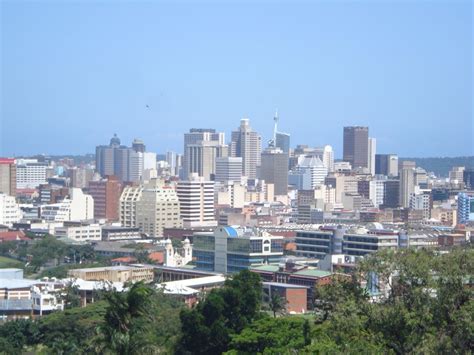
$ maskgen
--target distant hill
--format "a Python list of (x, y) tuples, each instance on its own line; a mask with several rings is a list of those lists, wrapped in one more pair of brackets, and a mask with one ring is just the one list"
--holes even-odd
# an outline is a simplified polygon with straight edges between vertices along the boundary
[(449, 171), (455, 166), (462, 166), (474, 168), (474, 156), (465, 156), (463, 157), (448, 157), (426, 158), (399, 158), (399, 161), (406, 160), (415, 161), (417, 167), (421, 167), (428, 172), (434, 172), (437, 176), (442, 177), (449, 177)]

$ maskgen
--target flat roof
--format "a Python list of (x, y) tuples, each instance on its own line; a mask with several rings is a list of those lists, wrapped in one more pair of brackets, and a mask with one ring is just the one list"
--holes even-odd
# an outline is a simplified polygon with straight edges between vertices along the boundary
[(327, 271), (316, 269), (302, 269), (304, 270), (300, 270), (293, 273), (293, 275), (309, 276), (314, 277), (324, 277), (329, 276), (333, 273)]
[(251, 270), (266, 271), (271, 272), (275, 272), (279, 270), (279, 265), (267, 264), (266, 265), (262, 265), (256, 266), (251, 267)]
[(90, 268), (72, 269), (68, 271), (81, 271), (85, 272), (94, 271), (104, 271), (108, 270), (115, 271), (119, 271), (134, 270), (139, 268), (143, 268), (152, 269), (152, 267), (143, 265), (137, 266), (136, 267), (132, 266), (119, 265), (115, 266), (103, 267)]
[(180, 286), (184, 287), (197, 288), (219, 284), (224, 283), (226, 279), (221, 273), (221, 275), (201, 277), (199, 278), (195, 278), (184, 280), (171, 281), (161, 284), (166, 286), (165, 287), (176, 287)]
[(300, 285), (289, 284), (285, 283), (273, 282), (263, 282), (263, 285), (276, 286), (276, 287), (289, 288), (306, 289), (310, 288), (309, 287)]
[(26, 279), (0, 279), (0, 289), (6, 288), (7, 289), (29, 288), (33, 285), (42, 283), (41, 281)]

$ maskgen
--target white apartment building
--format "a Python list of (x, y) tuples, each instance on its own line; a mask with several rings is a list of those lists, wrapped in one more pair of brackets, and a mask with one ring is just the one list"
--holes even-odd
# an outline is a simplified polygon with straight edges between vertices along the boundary
[(120, 198), (120, 206), (119, 210), (120, 220), (121, 225), (125, 227), (136, 227), (136, 207), (137, 201), (139, 201), (142, 195), (143, 191), (143, 186), (126, 186), (123, 191)]
[(384, 200), (385, 182), (385, 180), (378, 179), (370, 181), (369, 186), (369, 197), (373, 204), (376, 208), (383, 204)]
[(48, 164), (39, 162), (35, 159), (16, 159), (16, 183), (17, 189), (36, 188), (41, 184), (47, 184), (47, 173)]
[(216, 226), (217, 224), (214, 213), (214, 182), (210, 181), (205, 181), (203, 177), (198, 177), (197, 174), (191, 174), (188, 181), (180, 181), (177, 185), (177, 195), (179, 199), (180, 213), (184, 227), (199, 227)]
[(20, 221), (22, 217), (21, 209), (17, 203), (15, 197), (6, 194), (0, 193), (0, 225), (5, 225), (11, 227), (15, 223)]

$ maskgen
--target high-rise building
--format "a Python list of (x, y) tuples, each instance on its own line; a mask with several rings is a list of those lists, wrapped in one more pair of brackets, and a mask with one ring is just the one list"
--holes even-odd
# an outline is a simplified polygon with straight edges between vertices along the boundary
[(281, 149), (284, 153), (289, 154), (290, 150), (290, 134), (281, 132), (276, 132), (276, 135), (275, 146)]
[(37, 188), (39, 185), (47, 183), (47, 171), (48, 165), (47, 163), (39, 162), (35, 159), (16, 159), (16, 188), (18, 189)]
[(319, 186), (323, 184), (328, 173), (328, 169), (318, 157), (309, 155), (310, 156), (300, 157), (300, 158), (298, 163), (294, 169), (288, 173), (289, 177), (289, 181), (291, 185), (295, 186), (299, 190), (312, 190)]
[(22, 214), (18, 204), (16, 202), (15, 197), (4, 193), (0, 193), (0, 225), (5, 225), (11, 227), (15, 223), (21, 220)]
[(219, 144), (218, 141), (201, 141), (197, 143), (187, 145), (185, 157), (186, 164), (185, 168), (188, 177), (192, 174), (197, 174), (207, 180), (214, 180), (214, 176), (216, 172), (216, 159), (228, 156), (228, 146)]
[(178, 196), (180, 208), (180, 214), (184, 227), (202, 227), (217, 226), (217, 221), (215, 220), (214, 207), (214, 182), (210, 181), (205, 181), (204, 178), (200, 177), (195, 174), (191, 174), (188, 181), (178, 181), (176, 192)]
[(136, 204), (136, 226), (143, 232), (151, 236), (162, 237), (165, 228), (174, 228), (183, 226), (180, 216), (180, 206), (178, 197), (174, 188), (165, 184), (162, 180), (156, 179), (145, 184), (143, 190), (141, 197)]
[(468, 168), (464, 171), (463, 176), (464, 183), (467, 189), (474, 189), (474, 168)]
[(15, 160), (6, 158), (0, 158), (0, 193), (12, 196), (16, 196), (16, 167)]
[(322, 161), (323, 163), (326, 167), (329, 173), (334, 171), (334, 152), (332, 146), (328, 145), (325, 145), (323, 148)]
[(398, 176), (398, 156), (394, 154), (375, 154), (375, 174), (384, 175), (391, 177), (395, 177)]
[(458, 219), (459, 223), (464, 224), (470, 222), (474, 222), (474, 194), (460, 193), (458, 195), (458, 206), (457, 211)]
[(384, 189), (383, 208), (396, 208), (400, 206), (400, 182), (397, 178), (397, 180), (393, 179), (390, 179), (385, 181), (384, 185)]
[(242, 178), (242, 157), (221, 157), (216, 159), (216, 166), (215, 181), (220, 182), (228, 181), (233, 182), (240, 182)]
[(375, 163), (376, 149), (376, 139), (374, 138), (369, 138), (368, 141), (368, 166), (370, 174), (373, 176), (375, 175), (376, 161)]
[(409, 207), (410, 201), (410, 196), (414, 193), (416, 184), (415, 183), (415, 168), (403, 168), (400, 172), (400, 195), (399, 199), (401, 207), (405, 207), (405, 208)]
[(247, 176), (250, 179), (255, 179), (257, 176), (257, 168), (260, 164), (261, 158), (261, 136), (251, 128), (249, 119), (243, 118), (237, 131), (232, 131), (231, 144), (231, 156), (236, 157), (241, 157), (243, 166), (243, 175)]
[[(183, 173), (183, 178), (186, 179), (189, 174), (196, 172), (202, 176), (199, 171), (199, 168), (203, 169), (203, 166), (207, 165), (211, 171), (215, 169), (215, 161), (212, 161), (212, 156), (228, 156), (223, 151), (228, 148), (223, 148), (225, 145), (225, 134), (222, 132), (218, 132), (214, 129), (200, 128), (202, 129), (192, 128), (189, 132), (184, 134), (183, 165), (184, 170)], [(189, 150), (187, 146), (193, 146), (193, 149)], [(219, 151), (218, 152), (220, 146), (222, 151)], [(204, 159), (199, 161), (199, 158)], [(194, 161), (189, 161), (191, 159)]]
[(131, 148), (121, 145), (120, 140), (115, 133), (108, 146), (96, 146), (96, 171), (103, 177), (115, 175), (120, 182), (139, 182), (143, 175), (145, 147), (144, 143), (141, 140), (135, 139)]
[(120, 222), (123, 227), (135, 228), (137, 224), (136, 217), (136, 209), (137, 203), (141, 198), (143, 191), (143, 185), (139, 186), (125, 186), (120, 197), (120, 206), (119, 208)]
[(343, 160), (350, 163), (353, 169), (362, 168), (368, 168), (369, 145), (368, 135), (369, 127), (352, 126), (350, 127), (344, 127), (343, 144)]
[(84, 194), (82, 190), (78, 188), (70, 188), (69, 192), (69, 196), (59, 203), (52, 204), (48, 204), (40, 206), (40, 214), (42, 218), (49, 222), (79, 221), (90, 220), (94, 218), (94, 199), (88, 194)]
[(421, 210), (423, 213), (423, 217), (426, 221), (431, 218), (431, 212), (433, 205), (432, 201), (431, 190), (426, 190), (424, 191), (420, 191), (420, 193), (413, 193), (410, 197), (409, 205), (410, 209), (415, 210)]
[(270, 183), (274, 185), (274, 191), (275, 195), (287, 195), (288, 191), (288, 154), (277, 148), (270, 147), (264, 150), (261, 157), (260, 178), (264, 180), (266, 183)]
[(119, 202), (122, 190), (122, 185), (115, 176), (110, 176), (105, 179), (98, 181), (90, 181), (89, 186), (89, 194), (94, 198), (94, 217), (100, 219), (105, 219), (109, 221), (119, 221)]
[(70, 185), (71, 187), (82, 188), (86, 188), (91, 180), (93, 179), (94, 173), (93, 169), (92, 169), (88, 167), (74, 167), (67, 170), (67, 175), (69, 176), (70, 180)]
[(464, 166), (460, 167), (455, 166), (457, 167), (452, 167), (452, 168), (449, 173), (449, 178), (450, 182), (459, 184), (463, 182), (463, 180), (465, 168)]

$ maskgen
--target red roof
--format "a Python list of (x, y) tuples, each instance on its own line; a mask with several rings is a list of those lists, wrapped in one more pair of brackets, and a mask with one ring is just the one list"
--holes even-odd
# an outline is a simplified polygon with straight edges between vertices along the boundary
[(16, 159), (4, 158), (0, 158), (0, 164), (14, 164), (15, 160)]
[(163, 264), (164, 262), (164, 252), (162, 251), (159, 251), (155, 252), (151, 252), (148, 256), (149, 259), (154, 262), (158, 264)]
[(22, 231), (10, 231), (6, 232), (0, 232), (0, 241), (7, 241), (26, 240), (31, 240), (30, 238), (26, 237), (24, 232)]
[(135, 257), (129, 256), (125, 257), (121, 257), (110, 260), (113, 262), (124, 263), (128, 263), (135, 262), (137, 261)]

